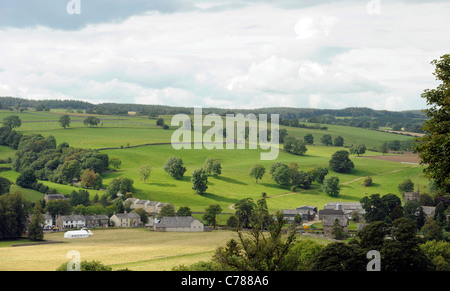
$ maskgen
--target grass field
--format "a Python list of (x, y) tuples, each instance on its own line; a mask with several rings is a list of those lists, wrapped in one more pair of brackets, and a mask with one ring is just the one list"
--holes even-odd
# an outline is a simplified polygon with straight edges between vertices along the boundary
[[(259, 199), (264, 191), (267, 195), (267, 203), (270, 211), (295, 208), (304, 205), (315, 205), (320, 209), (327, 203), (333, 201), (358, 201), (365, 195), (394, 193), (400, 196), (397, 187), (406, 178), (411, 178), (422, 193), (426, 193), (429, 182), (423, 175), (423, 167), (415, 164), (366, 157), (382, 155), (381, 153), (369, 151), (361, 157), (350, 156), (356, 167), (347, 175), (330, 171), (329, 175), (339, 176), (341, 190), (339, 198), (332, 198), (320, 191), (320, 185), (315, 182), (310, 189), (301, 189), (296, 192), (279, 187), (271, 178), (269, 172), (270, 167), (274, 162), (297, 163), (299, 170), (321, 167), (327, 167), (332, 153), (346, 148), (319, 145), (320, 137), (324, 134), (344, 136), (345, 146), (363, 142), (370, 148), (378, 148), (383, 141), (404, 140), (408, 137), (365, 129), (329, 125), (327, 131), (285, 127), (289, 134), (301, 138), (308, 133), (314, 134), (315, 144), (311, 146), (303, 157), (280, 151), (277, 159), (273, 161), (260, 161), (261, 149), (225, 150), (175, 150), (169, 143), (175, 128), (164, 130), (156, 125), (156, 120), (132, 116), (125, 117), (99, 116), (101, 125), (91, 128), (82, 124), (86, 114), (71, 114), (72, 122), (69, 129), (62, 129), (57, 121), (64, 112), (60, 110), (51, 112), (14, 112), (0, 111), (0, 120), (9, 115), (18, 115), (24, 123), (17, 130), (25, 134), (38, 133), (44, 136), (53, 135), (58, 143), (67, 142), (74, 147), (97, 149), (102, 148), (118, 148), (101, 151), (112, 157), (118, 157), (122, 162), (120, 170), (103, 174), (104, 188), (116, 177), (128, 177), (134, 180), (134, 197), (156, 201), (172, 203), (176, 208), (187, 206), (194, 212), (203, 212), (209, 205), (220, 204), (223, 213), (234, 213), (233, 204), (244, 198)], [(203, 260), (209, 260), (217, 246), (225, 244), (235, 233), (228, 231), (218, 231), (199, 233), (159, 233), (141, 229), (113, 229), (107, 230), (96, 230), (94, 236), (88, 239), (72, 240), (65, 239), (62, 233), (52, 233), (44, 235), (46, 240), (64, 241), (58, 244), (17, 247), (12, 247), (6, 242), (0, 243), (0, 270), (53, 270), (69, 260), (65, 255), (72, 250), (80, 252), (82, 260), (97, 260), (116, 269), (147, 270), (169, 270), (174, 266), (183, 264), (187, 265)], [(206, 158), (218, 159), (222, 166), (222, 174), (216, 177), (209, 177), (207, 192), (199, 196), (192, 188), (191, 177), (193, 170), (202, 167)], [(187, 169), (184, 177), (178, 181), (164, 172), (163, 165), (170, 156), (181, 157)], [(36, 191), (13, 185), (11, 191), (20, 191), (27, 200), (37, 202), (45, 195)], [(248, 174), (252, 166), (257, 163), (266, 166), (266, 174), (257, 184)], [(42, 181), (46, 185), (65, 195), (80, 188), (69, 185), (63, 185)], [(140, 180), (138, 168), (143, 165), (149, 165), (153, 170), (147, 183)], [(15, 150), (0, 145), (0, 159), (14, 158)], [(0, 176), (15, 181), (20, 173), (11, 170), (0, 172)], [(373, 186), (361, 187), (361, 178), (372, 176)], [(91, 196), (104, 194), (102, 190), (89, 190)], [(219, 223), (225, 224), (228, 215), (219, 215)], [(170, 124), (170, 116), (164, 116), (166, 124)], [(139, 147), (129, 147), (143, 144), (155, 144)], [(202, 214), (195, 214), (198, 219), (202, 219)]]

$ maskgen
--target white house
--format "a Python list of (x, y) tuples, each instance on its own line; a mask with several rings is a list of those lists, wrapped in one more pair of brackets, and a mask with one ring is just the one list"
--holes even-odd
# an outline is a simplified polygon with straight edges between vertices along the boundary
[(57, 227), (61, 229), (76, 228), (81, 228), (86, 226), (86, 221), (84, 216), (82, 215), (65, 215), (63, 216), (59, 215), (56, 217), (56, 221), (55, 223)]

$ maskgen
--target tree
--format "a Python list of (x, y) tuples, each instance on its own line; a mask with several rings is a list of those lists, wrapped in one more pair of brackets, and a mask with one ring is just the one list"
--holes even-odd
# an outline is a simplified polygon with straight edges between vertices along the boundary
[(372, 184), (372, 179), (369, 175), (368, 177), (364, 178), (361, 184), (362, 186), (367, 187), (371, 186)]
[(207, 184), (208, 180), (208, 176), (205, 171), (205, 170), (201, 168), (194, 170), (194, 171), (191, 178), (192, 185), (192, 189), (197, 191), (196, 192), (199, 194), (203, 194), (208, 188)]
[(66, 127), (70, 127), (71, 120), (69, 115), (63, 115), (59, 118), (59, 122), (61, 126), (65, 129)]
[(3, 119), (3, 125), (11, 130), (14, 128), (16, 128), (20, 127), (22, 123), (20, 118), (16, 115), (12, 115)]
[(42, 213), (42, 209), (40, 204), (36, 203), (30, 223), (28, 227), (28, 239), (32, 241), (38, 241), (43, 240), (44, 235), (43, 231), (45, 219)]
[(220, 162), (218, 161), (214, 161), (213, 166), (212, 164), (211, 171), (213, 176), (221, 175), (222, 168)]
[(21, 237), (24, 232), (26, 225), (27, 214), (25, 206), (26, 202), (23, 198), (20, 192), (15, 192), (2, 195), (0, 195), (0, 239), (3, 240), (9, 239), (13, 239)]
[(10, 180), (6, 178), (2, 177), (0, 177), (0, 195), (2, 195), (10, 192), (10, 187), (12, 184)]
[(190, 208), (188, 207), (180, 207), (176, 213), (179, 216), (192, 216), (192, 212)]
[(143, 208), (137, 208), (139, 209), (135, 209), (134, 212), (138, 214), (140, 217), (141, 221), (144, 225), (148, 223), (149, 220), (146, 212)]
[(160, 118), (158, 118), (156, 124), (158, 126), (162, 126), (166, 123), (164, 123), (164, 119)]
[(340, 242), (334, 242), (325, 246), (318, 255), (315, 260), (311, 271), (365, 271), (367, 263), (366, 254), (360, 247)]
[(290, 226), (287, 230), (288, 232), (286, 236), (283, 235), (286, 223), (282, 213), (278, 212), (274, 217), (270, 217), (270, 224), (268, 228), (268, 235), (262, 232), (266, 230), (261, 224), (255, 223), (251, 231), (245, 232), (237, 229), (238, 240), (232, 239), (223, 247), (217, 248), (212, 261), (220, 263), (225, 268), (240, 271), (274, 271), (281, 270), (289, 251), (294, 244), (296, 237), (295, 228)]
[(389, 149), (388, 143), (386, 142), (384, 142), (381, 146), (381, 148), (380, 149), (383, 154), (383, 155), (387, 153), (388, 153)]
[(339, 186), (339, 178), (335, 176), (332, 176), (324, 178), (323, 185), (322, 184), (321, 190), (330, 196), (335, 197), (339, 196), (340, 189)]
[(143, 180), (145, 184), (146, 182), (149, 178), (151, 174), (152, 170), (152, 168), (150, 166), (146, 165), (143, 166), (141, 166), (139, 172), (140, 172), (140, 176), (141, 180)]
[(327, 168), (317, 167), (319, 168), (315, 168), (315, 179), (317, 182), (322, 184), (324, 179), (327, 174), (328, 176), (328, 170)]
[(398, 185), (398, 189), (401, 194), (404, 194), (406, 192), (412, 192), (414, 189), (414, 183), (408, 178), (406, 179)]
[(363, 197), (360, 201), (362, 206), (365, 211), (365, 218), (366, 222), (370, 223), (376, 221), (384, 221), (388, 222), (390, 220), (386, 218), (389, 217), (389, 209), (387, 205), (380, 195), (381, 194), (371, 194), (373, 195)]
[(436, 89), (426, 89), (422, 95), (422, 98), (425, 98), (429, 107), (425, 112), (428, 118), (424, 123), (423, 130), (426, 134), (422, 137), (416, 138), (416, 144), (414, 151), (419, 154), (420, 159), (420, 163), (426, 167), (424, 171), (427, 176), (435, 180), (436, 188), (443, 193), (450, 193), (450, 159), (444, 157), (449, 157), (450, 139), (450, 80), (450, 54), (445, 54), (438, 60), (433, 60), (431, 63), (436, 66), (434, 74), (437, 80), (442, 81)]
[(307, 150), (306, 145), (305, 147), (305, 142), (297, 139), (296, 138), (291, 136), (287, 136), (284, 140), (284, 148), (287, 152), (299, 155), (303, 155)]
[[(95, 272), (93, 271), (103, 272), (108, 271), (112, 271), (112, 268), (97, 261), (88, 261), (84, 260), (80, 262), (80, 271)], [(56, 271), (68, 271), (68, 266), (69, 262), (65, 263), (64, 262), (61, 266), (56, 269)]]
[(86, 118), (83, 123), (86, 125), (89, 125), (90, 127), (95, 126), (97, 126), (100, 121), (100, 119), (97, 119), (99, 118), (92, 116), (90, 116)]
[(115, 170), (120, 169), (121, 165), (121, 160), (119, 159), (120, 158), (114, 157), (110, 159), (109, 162)]
[(90, 205), (89, 196), (89, 192), (85, 190), (82, 189), (78, 191), (73, 190), (69, 198), (70, 203), (72, 206), (76, 206), (81, 205), (88, 206)]
[(366, 146), (363, 144), (359, 144), (357, 145), (352, 145), (352, 147), (350, 149), (350, 154), (357, 154), (358, 156), (365, 153), (366, 149)]
[(289, 168), (286, 164), (280, 163), (276, 163), (271, 166), (271, 170), (270, 170), (272, 177), (273, 180), (281, 187), (285, 188), (290, 186), (291, 182), (291, 172)]
[(292, 184), (297, 187), (301, 188), (306, 189), (310, 188), (312, 182), (312, 178), (309, 174), (304, 171), (298, 171), (293, 175), (292, 180)]
[(341, 226), (338, 219), (335, 219), (334, 224), (333, 222), (332, 232), (331, 232), (333, 237), (338, 240), (346, 239), (347, 235)]
[(332, 170), (343, 173), (350, 172), (350, 170), (355, 167), (354, 166), (353, 162), (349, 159), (349, 152), (344, 150), (342, 150), (334, 153), (331, 158), (329, 162), (329, 166), (330, 166)]
[(311, 145), (314, 143), (314, 139), (313, 135), (309, 133), (308, 135), (307, 133), (304, 137), (304, 140), (306, 144)]
[(102, 178), (100, 174), (94, 172), (93, 170), (89, 169), (84, 169), (80, 177), (81, 179), (80, 183), (83, 188), (90, 188), (98, 190), (102, 187)]
[(176, 157), (170, 157), (166, 162), (163, 168), (169, 175), (178, 180), (181, 179), (186, 171), (186, 169), (183, 165), (183, 161), (180, 158)]
[(327, 134), (326, 134), (322, 136), (320, 140), (323, 145), (327, 146), (332, 145), (332, 139), (331, 135)]
[(160, 219), (162, 217), (167, 217), (167, 216), (171, 217), (176, 216), (176, 214), (174, 206), (170, 204), (167, 204), (162, 207), (160, 212), (159, 215)]
[(404, 217), (416, 222), (417, 231), (418, 230), (422, 228), (425, 222), (426, 218), (426, 216), (423, 210), (423, 207), (421, 206), (419, 201), (415, 200), (410, 200), (405, 204), (404, 211)]
[(344, 146), (344, 138), (342, 136), (338, 136), (336, 137), (335, 137), (333, 142), (334, 146), (336, 146), (340, 147)]
[(37, 178), (32, 169), (25, 169), (16, 180), (16, 185), (20, 186), (24, 188), (32, 188), (32, 185), (37, 182)]
[(262, 179), (262, 178), (264, 175), (266, 170), (264, 166), (260, 164), (257, 164), (253, 166), (249, 173), (250, 177), (254, 178), (256, 182), (257, 184), (258, 182), (258, 180)]
[(205, 172), (208, 176), (211, 175), (213, 163), (214, 163), (214, 160), (210, 158), (207, 158), (205, 161), (203, 168)]
[(234, 206), (235, 210), (235, 215), (237, 218), (239, 222), (239, 226), (243, 228), (248, 228), (250, 225), (251, 220), (253, 215), (253, 211), (256, 207), (256, 205), (253, 200), (253, 199), (249, 198), (245, 198), (238, 201)]
[(208, 225), (212, 225), (214, 229), (215, 228), (216, 228), (217, 219), (217, 215), (221, 213), (222, 212), (222, 208), (218, 204), (216, 205), (211, 205), (207, 208), (206, 208), (204, 216), (203, 214), (203, 219)]

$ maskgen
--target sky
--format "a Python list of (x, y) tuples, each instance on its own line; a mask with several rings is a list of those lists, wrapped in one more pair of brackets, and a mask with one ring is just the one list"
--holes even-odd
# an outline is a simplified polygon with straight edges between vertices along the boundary
[(433, 89), (439, 84), (433, 75), (434, 67), (430, 62), (450, 52), (450, 1), (346, 0), (342, 1), (262, 0), (146, 0), (0, 0), (0, 95), (32, 99), (77, 99), (97, 104), (106, 102), (121, 103), (156, 104), (190, 107), (245, 108), (282, 107), (336, 109), (359, 107), (397, 111), (423, 109), (428, 105), (421, 95), (425, 89)]

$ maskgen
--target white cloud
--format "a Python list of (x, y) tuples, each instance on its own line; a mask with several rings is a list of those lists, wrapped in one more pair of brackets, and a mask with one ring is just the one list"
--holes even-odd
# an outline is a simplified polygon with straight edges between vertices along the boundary
[[(74, 98), (99, 102), (131, 102), (189, 106), (210, 106), (251, 108), (264, 106), (319, 107), (370, 106), (379, 109), (396, 109), (395, 104), (402, 104), (403, 109), (417, 109), (425, 106), (420, 97), (422, 90), (436, 86), (430, 61), (448, 52), (449, 19), (450, 5), (446, 3), (405, 3), (397, 1), (381, 2), (382, 12), (378, 15), (369, 15), (366, 10), (366, 4), (359, 1), (343, 1), (302, 8), (285, 9), (267, 4), (247, 4), (239, 8), (218, 10), (210, 13), (195, 11), (163, 14), (156, 12), (131, 17), (124, 21), (91, 25), (76, 31), (67, 31), (44, 28), (0, 29), (0, 51), (0, 96)], [(226, 6), (228, 2), (211, 3), (204, 1), (196, 5), (203, 9)]]

